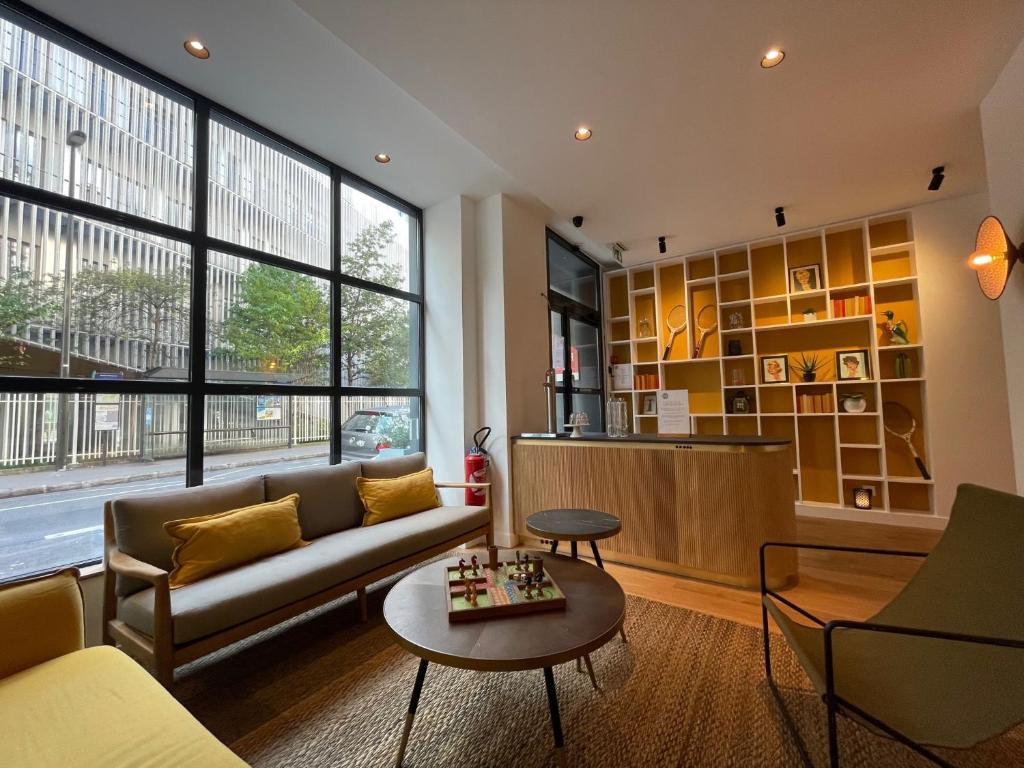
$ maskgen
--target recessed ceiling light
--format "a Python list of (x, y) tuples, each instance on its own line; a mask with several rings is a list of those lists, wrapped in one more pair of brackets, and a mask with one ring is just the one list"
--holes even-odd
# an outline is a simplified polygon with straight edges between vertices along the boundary
[(760, 63), (761, 67), (766, 69), (774, 67), (781, 63), (785, 57), (785, 52), (778, 48), (772, 48), (765, 54)]
[(592, 136), (592, 130), (585, 126), (581, 126), (575, 131), (574, 135), (575, 139), (579, 141), (585, 141), (589, 140)]
[(199, 39), (192, 38), (185, 41), (184, 46), (186, 51), (191, 55), (200, 59), (208, 59), (210, 56), (210, 51)]
[(391, 159), (389, 155), (385, 153), (379, 153), (375, 154), (374, 158), (378, 163), (385, 164), (390, 163)]

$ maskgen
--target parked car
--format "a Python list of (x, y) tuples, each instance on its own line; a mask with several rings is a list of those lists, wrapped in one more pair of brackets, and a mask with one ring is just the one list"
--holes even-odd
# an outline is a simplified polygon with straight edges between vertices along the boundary
[(383, 406), (379, 408), (357, 410), (342, 426), (342, 459), (372, 459), (384, 456), (406, 454), (411, 442), (409, 408), (405, 406)]

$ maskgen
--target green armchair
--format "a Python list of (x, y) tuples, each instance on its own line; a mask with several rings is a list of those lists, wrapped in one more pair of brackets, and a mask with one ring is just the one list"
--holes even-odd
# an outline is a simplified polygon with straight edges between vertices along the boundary
[[(772, 686), (768, 617), (773, 617), (827, 708), (830, 767), (838, 768), (840, 758), (836, 721), (840, 712), (908, 746), (938, 766), (954, 767), (927, 747), (968, 748), (1024, 722), (1024, 498), (972, 485), (960, 485), (946, 530), (931, 553), (851, 547), (768, 542), (761, 546), (761, 593), (766, 677)], [(764, 576), (766, 551), (782, 547), (926, 558), (913, 578), (887, 606), (867, 621), (824, 621), (766, 586)], [(798, 622), (780, 606), (786, 606), (814, 624)]]

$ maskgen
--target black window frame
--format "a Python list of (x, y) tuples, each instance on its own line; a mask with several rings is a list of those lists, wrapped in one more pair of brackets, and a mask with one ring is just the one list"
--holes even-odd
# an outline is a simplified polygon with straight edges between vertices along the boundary
[[(564, 343), (563, 370), (569, 373), (556, 386), (556, 395), (562, 398), (563, 412), (567, 417), (572, 411), (572, 398), (574, 394), (599, 395), (600, 422), (597, 431), (604, 431), (606, 395), (604, 369), (604, 332), (601, 308), (603, 304), (601, 266), (578, 247), (550, 229), (546, 229), (545, 249), (548, 290), (549, 360), (553, 361), (553, 350), (550, 345), (555, 331), (551, 326), (552, 313), (561, 315)], [(551, 283), (550, 246), (553, 241), (594, 270), (597, 305), (596, 309), (557, 291)], [(573, 385), (571, 373), (571, 352), (572, 348), (571, 323), (572, 319), (594, 327), (597, 332), (597, 363), (599, 387), (578, 387)], [(562, 431), (562, 425), (556, 425), (556, 431)]]
[[(203, 485), (205, 400), (207, 396), (272, 394), (328, 397), (330, 401), (329, 464), (342, 463), (341, 420), (342, 398), (354, 396), (403, 396), (419, 402), (419, 448), (426, 451), (426, 429), (423, 222), (422, 209), (230, 109), (174, 81), (19, 0), (0, 0), (0, 13), (18, 25), (49, 38), (70, 49), (163, 94), (192, 102), (194, 148), (191, 228), (183, 228), (0, 177), (0, 196), (42, 206), (63, 213), (168, 238), (191, 246), (190, 373), (187, 381), (77, 379), (41, 376), (0, 375), (0, 392), (53, 393), (174, 394), (187, 396), (188, 414), (185, 487)], [(330, 383), (314, 385), (208, 382), (206, 376), (208, 255), (212, 250), (326, 280), (330, 286)], [(329, 174), (331, 187), (330, 218), (330, 268), (323, 268), (209, 236), (208, 231), (208, 193), (210, 174), (210, 121), (221, 117), (253, 138), (297, 160)], [(416, 386), (402, 388), (341, 386), (341, 342), (339, 300), (343, 284), (418, 304), (418, 320), (409, 362), (415, 370)], [(415, 225), (410, 227), (410, 285), (418, 290), (408, 292), (341, 273), (343, 243), (340, 239), (342, 185), (347, 185), (408, 215)], [(90, 565), (101, 561), (98, 557), (75, 565)]]

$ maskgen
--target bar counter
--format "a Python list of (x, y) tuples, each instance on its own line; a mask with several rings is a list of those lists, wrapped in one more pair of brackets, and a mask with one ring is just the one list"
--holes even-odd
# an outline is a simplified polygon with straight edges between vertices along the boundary
[[(759, 587), (758, 547), (765, 540), (795, 540), (795, 501), (789, 440), (757, 437), (634, 435), (622, 439), (588, 432), (582, 439), (560, 435), (521, 435), (512, 439), (512, 486), (516, 534), (530, 543), (538, 542), (526, 529), (526, 517), (540, 510), (558, 508), (588, 508), (616, 515), (622, 522), (622, 532), (599, 543), (602, 559), (749, 588)], [(795, 582), (797, 574), (796, 552), (781, 549), (769, 559), (767, 576), (769, 585), (777, 589)]]

